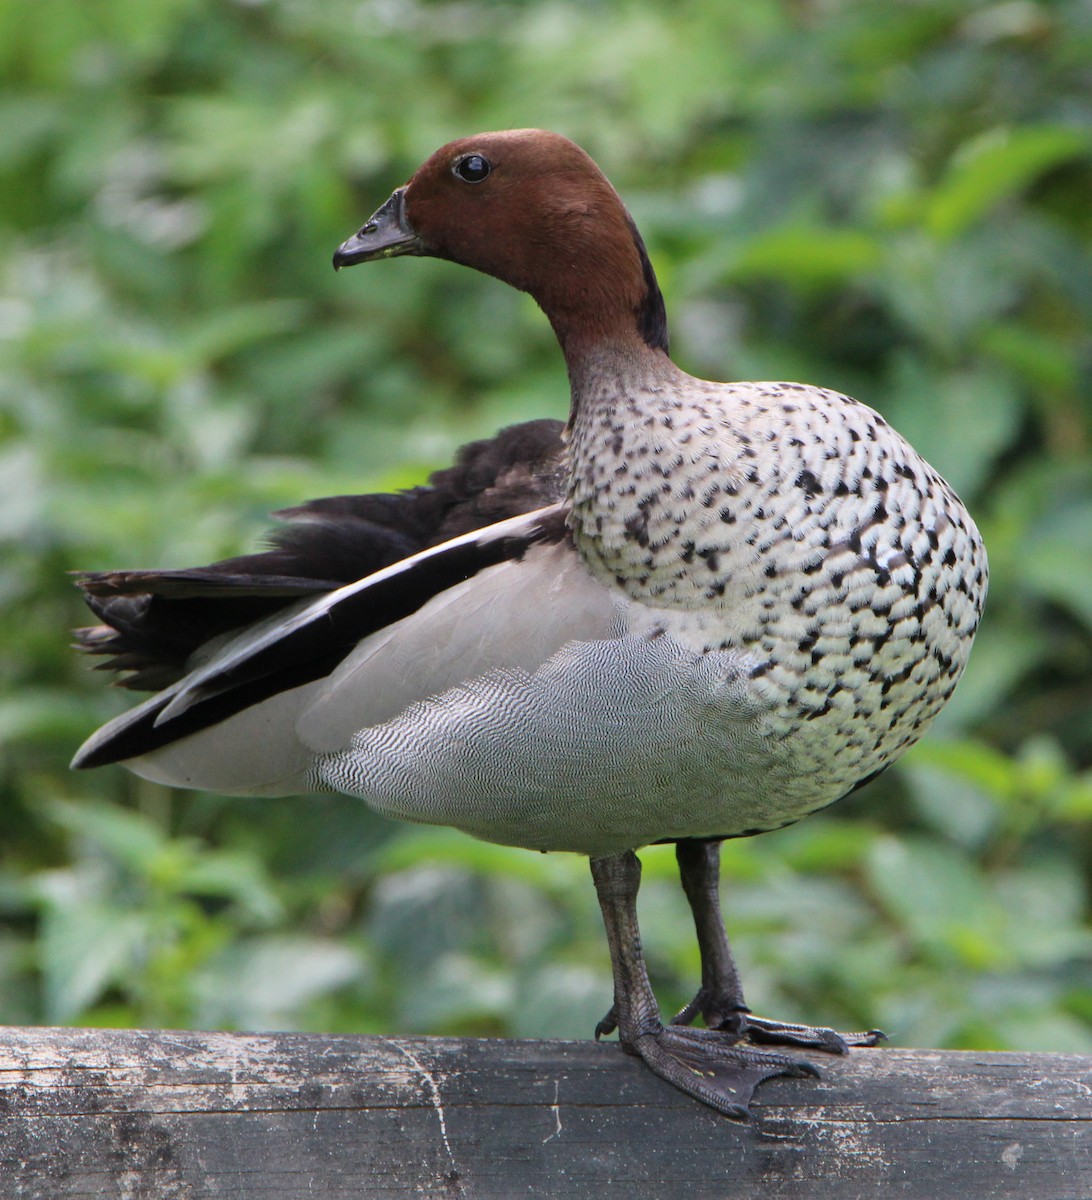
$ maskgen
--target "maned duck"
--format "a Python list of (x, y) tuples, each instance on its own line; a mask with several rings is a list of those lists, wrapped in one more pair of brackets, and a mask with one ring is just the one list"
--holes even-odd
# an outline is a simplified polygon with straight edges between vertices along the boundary
[[(188, 571), (88, 573), (79, 580), (103, 625), (82, 633), (85, 647), (157, 694), (96, 732), (75, 756), (78, 768), (119, 761), (142, 776), (179, 786), (258, 796), (338, 790), (402, 820), (450, 825), (492, 842), (588, 855), (606, 927), (614, 974), (614, 1003), (596, 1035), (617, 1029), (623, 1046), (684, 1092), (731, 1116), (744, 1116), (756, 1084), (775, 1075), (815, 1074), (810, 1064), (754, 1042), (842, 1051), (877, 1041), (878, 1031), (848, 1035), (755, 1017), (748, 1011), (718, 908), (719, 841), (778, 829), (842, 797), (886, 768), (920, 738), (952, 693), (965, 666), (986, 593), (987, 559), (975, 524), (947, 483), (872, 409), (832, 390), (792, 383), (711, 383), (688, 376), (669, 359), (664, 304), (642, 240), (614, 189), (582, 149), (554, 133), (520, 129), (460, 139), (439, 149), (334, 255), (335, 267), (405, 255), (434, 256), (475, 268), (532, 294), (551, 322), (568, 363), (572, 400), (569, 423), (532, 422), (465, 449), (457, 465), (406, 494), (329, 498), (292, 510), (273, 550)], [(694, 1001), (665, 1027), (648, 981), (636, 917), (640, 846), (674, 841), (702, 955), (702, 982)]]

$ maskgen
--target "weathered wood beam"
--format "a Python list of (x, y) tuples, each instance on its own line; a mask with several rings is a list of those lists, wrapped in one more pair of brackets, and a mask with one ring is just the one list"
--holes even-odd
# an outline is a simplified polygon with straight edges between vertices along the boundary
[(612, 1044), (448, 1039), (19, 1028), (0, 1030), (0, 1196), (5, 1200), (66, 1200), (70, 1198), (280, 1200), (392, 1197), (547, 1198), (734, 1200), (856, 1200), (889, 1188), (903, 1200), (1092, 1199), (1092, 1058), (1066, 1055), (863, 1049), (842, 1060), (820, 1055), (823, 1080), (777, 1080), (760, 1088), (750, 1124), (731, 1123), (678, 1093)]

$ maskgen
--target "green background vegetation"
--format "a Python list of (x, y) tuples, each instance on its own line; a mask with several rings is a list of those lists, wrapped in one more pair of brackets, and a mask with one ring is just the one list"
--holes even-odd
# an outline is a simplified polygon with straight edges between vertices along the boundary
[[(3, 1021), (587, 1036), (610, 999), (606, 950), (585, 862), (488, 846), (444, 830), (393, 826), (346, 798), (257, 801), (171, 793), (113, 768), (74, 777), (65, 764), (82, 738), (126, 703), (68, 649), (68, 628), (86, 621), (68, 569), (197, 564), (255, 544), (273, 509), (315, 495), (410, 486), (464, 442), (526, 416), (566, 414), (566, 375), (546, 322), (528, 299), (464, 269), (429, 261), (385, 262), (335, 277), (328, 264), (334, 248), (443, 140), (483, 129), (542, 124), (580, 140), (620, 188), (645, 235), (668, 302), (677, 361), (710, 378), (799, 379), (847, 391), (880, 409), (955, 485), (982, 524), (994, 568), (990, 604), (968, 676), (932, 736), (889, 775), (835, 810), (778, 834), (725, 845), (725, 905), (753, 1007), (772, 1016), (887, 1028), (900, 1044), (1092, 1050), (1092, 773), (1092, 253), (1092, 10), (1085, 2), (671, 0), (428, 3), (413, 0), (0, 0), (0, 639), (0, 1017)], [(696, 984), (696, 953), (670, 850), (648, 852), (642, 910), (655, 978), (665, 1004), (682, 1004)]]

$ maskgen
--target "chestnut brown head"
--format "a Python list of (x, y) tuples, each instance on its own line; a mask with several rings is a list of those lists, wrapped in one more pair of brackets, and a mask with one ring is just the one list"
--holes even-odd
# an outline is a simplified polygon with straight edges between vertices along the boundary
[(591, 158), (568, 138), (538, 129), (483, 133), (454, 141), (434, 153), (415, 173), (334, 256), (335, 267), (406, 254), (441, 258), (478, 269), (533, 295), (550, 318), (563, 344), (603, 337), (635, 337), (666, 351), (666, 326), (660, 294), (641, 239), (619, 196)]

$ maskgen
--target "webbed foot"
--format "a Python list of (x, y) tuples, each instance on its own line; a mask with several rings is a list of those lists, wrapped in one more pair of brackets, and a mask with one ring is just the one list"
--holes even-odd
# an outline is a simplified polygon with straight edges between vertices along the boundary
[(750, 1102), (758, 1084), (775, 1077), (820, 1077), (813, 1064), (784, 1055), (736, 1044), (717, 1031), (697, 1030), (682, 1026), (661, 1026), (638, 1034), (631, 1039), (622, 1036), (622, 1045), (628, 1052), (640, 1057), (651, 1070), (680, 1090), (731, 1118), (742, 1120), (750, 1116)]

